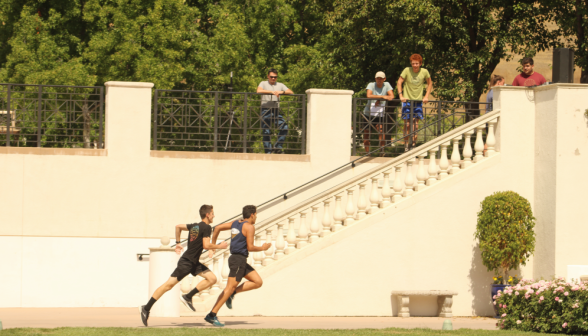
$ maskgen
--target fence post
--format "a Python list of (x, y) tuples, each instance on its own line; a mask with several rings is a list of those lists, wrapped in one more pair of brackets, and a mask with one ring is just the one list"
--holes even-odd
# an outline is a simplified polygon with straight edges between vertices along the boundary
[(104, 141), (104, 109), (105, 103), (104, 90), (104, 86), (100, 86), (100, 99), (99, 120), (99, 148), (103, 149), (105, 148)]
[(247, 126), (247, 121), (248, 123), (247, 116), (247, 109), (248, 95), (246, 92), (244, 95), (243, 115), (243, 153), (247, 153), (247, 131), (248, 133)]
[(42, 133), (41, 135), (42, 121), (42, 84), (37, 87), (39, 88), (38, 93), (38, 110), (37, 131), (37, 147), (41, 147), (41, 139)]
[(441, 120), (442, 116), (442, 102), (440, 101), (438, 101), (438, 113), (437, 119), (438, 117), (437, 128), (437, 134), (435, 135), (440, 136), (442, 133), (443, 135), (442, 122)]
[(306, 128), (307, 130), (306, 123), (306, 95), (302, 95), (302, 139), (301, 150), (301, 154), (304, 155), (306, 154), (306, 133), (307, 135)]
[(213, 148), (213, 152), (217, 152), (218, 124), (218, 92), (215, 92), (214, 111), (214, 131)]
[(154, 92), (153, 105), (153, 133), (152, 146), (152, 150), (157, 150), (157, 126), (158, 106), (158, 94), (159, 90), (155, 88)]
[(6, 127), (7, 125), (6, 138), (6, 147), (10, 147), (10, 134), (11, 114), (11, 85), (9, 84), (7, 88), (7, 122)]
[(352, 144), (352, 156), (356, 156), (357, 149), (356, 148), (357, 144), (356, 143), (356, 125), (357, 127), (356, 120), (357, 118), (356, 113), (356, 109), (357, 99), (354, 97), (352, 97), (352, 140), (351, 138)]

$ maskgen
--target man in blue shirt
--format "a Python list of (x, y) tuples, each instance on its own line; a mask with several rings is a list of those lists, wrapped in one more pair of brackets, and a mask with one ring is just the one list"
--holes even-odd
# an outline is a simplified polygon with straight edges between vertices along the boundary
[(375, 82), (369, 83), (367, 87), (367, 98), (374, 98), (369, 100), (368, 100), (363, 112), (362, 122), (364, 145), (367, 154), (370, 150), (370, 136), (373, 130), (377, 131), (380, 147), (384, 146), (386, 141), (383, 126), (386, 121), (385, 116), (386, 101), (394, 100), (394, 95), (392, 86), (386, 81), (386, 76), (384, 72), (380, 71), (376, 73)]

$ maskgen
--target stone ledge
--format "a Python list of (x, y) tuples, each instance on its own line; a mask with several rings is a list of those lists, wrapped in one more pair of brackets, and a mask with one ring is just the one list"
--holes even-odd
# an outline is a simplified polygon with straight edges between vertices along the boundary
[(224, 160), (249, 160), (272, 161), (301, 162), (310, 162), (310, 155), (280, 154), (270, 154), (248, 153), (236, 153), (214, 152), (200, 152), (178, 151), (157, 151), (151, 150), (151, 157), (160, 158), (169, 158), (192, 159), (201, 159)]
[(333, 95), (353, 95), (355, 91), (349, 90), (343, 90), (323, 89), (307, 89), (309, 90), (305, 90), (306, 94), (314, 94)]
[(400, 290), (396, 291), (392, 291), (392, 295), (408, 295), (408, 296), (412, 295), (423, 296), (438, 296), (443, 295), (441, 296), (450, 295), (458, 295), (458, 292), (445, 290)]
[(104, 83), (105, 87), (116, 87), (137, 88), (153, 88), (154, 84), (153, 83), (143, 82), (134, 82), (114, 81), (109, 81)]
[(36, 155), (58, 155), (81, 156), (108, 156), (108, 152), (107, 149), (96, 149), (74, 148), (53, 148), (31, 147), (0, 147), (0, 154), (13, 154)]

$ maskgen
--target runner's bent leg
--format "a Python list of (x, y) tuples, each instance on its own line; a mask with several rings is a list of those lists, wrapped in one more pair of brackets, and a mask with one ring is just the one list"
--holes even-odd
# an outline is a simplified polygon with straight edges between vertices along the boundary
[(216, 315), (222, 306), (233, 293), (238, 284), (235, 277), (229, 277), (228, 280), (227, 284), (225, 288), (220, 294), (212, 310), (210, 311)]
[(259, 275), (256, 271), (252, 271), (243, 277), (248, 280), (250, 281), (245, 282), (238, 287), (237, 286), (236, 293), (238, 293), (244, 292), (260, 288), (263, 284), (263, 281)]
[(179, 282), (176, 277), (170, 277), (165, 283), (158, 288), (156, 290), (153, 294), (152, 296), (155, 300), (159, 300), (160, 297), (165, 293), (170, 290)]

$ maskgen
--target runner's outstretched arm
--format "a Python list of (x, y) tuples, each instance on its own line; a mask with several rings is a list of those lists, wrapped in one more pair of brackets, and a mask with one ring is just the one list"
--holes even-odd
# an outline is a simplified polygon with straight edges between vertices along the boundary
[(179, 242), (181, 241), (181, 232), (184, 231), (188, 231), (187, 225), (185, 224), (177, 224), (175, 228), (175, 233), (176, 243), (175, 250), (176, 254), (180, 255), (183, 248), (182, 244), (178, 243)]
[(265, 243), (261, 246), (258, 246), (260, 247), (254, 245), (254, 241), (255, 227), (249, 223), (247, 221), (243, 226), (243, 230), (245, 234), (247, 243), (247, 250), (251, 252), (257, 252), (264, 251), (268, 250), (271, 246), (271, 243)]
[[(224, 242), (218, 245), (215, 245), (219, 234), (222, 231), (230, 230), (231, 228), (232, 223), (231, 222), (227, 222), (227, 223), (220, 224), (214, 227), (213, 230), (213, 234), (211, 239), (210, 240), (210, 244), (218, 247), (207, 247), (208, 240), (203, 239), (203, 244), (204, 248), (208, 249), (209, 253), (208, 251), (209, 258), (212, 258), (216, 248), (227, 248), (227, 244), (228, 243)], [(224, 247), (220, 247), (220, 246), (224, 244)]]

